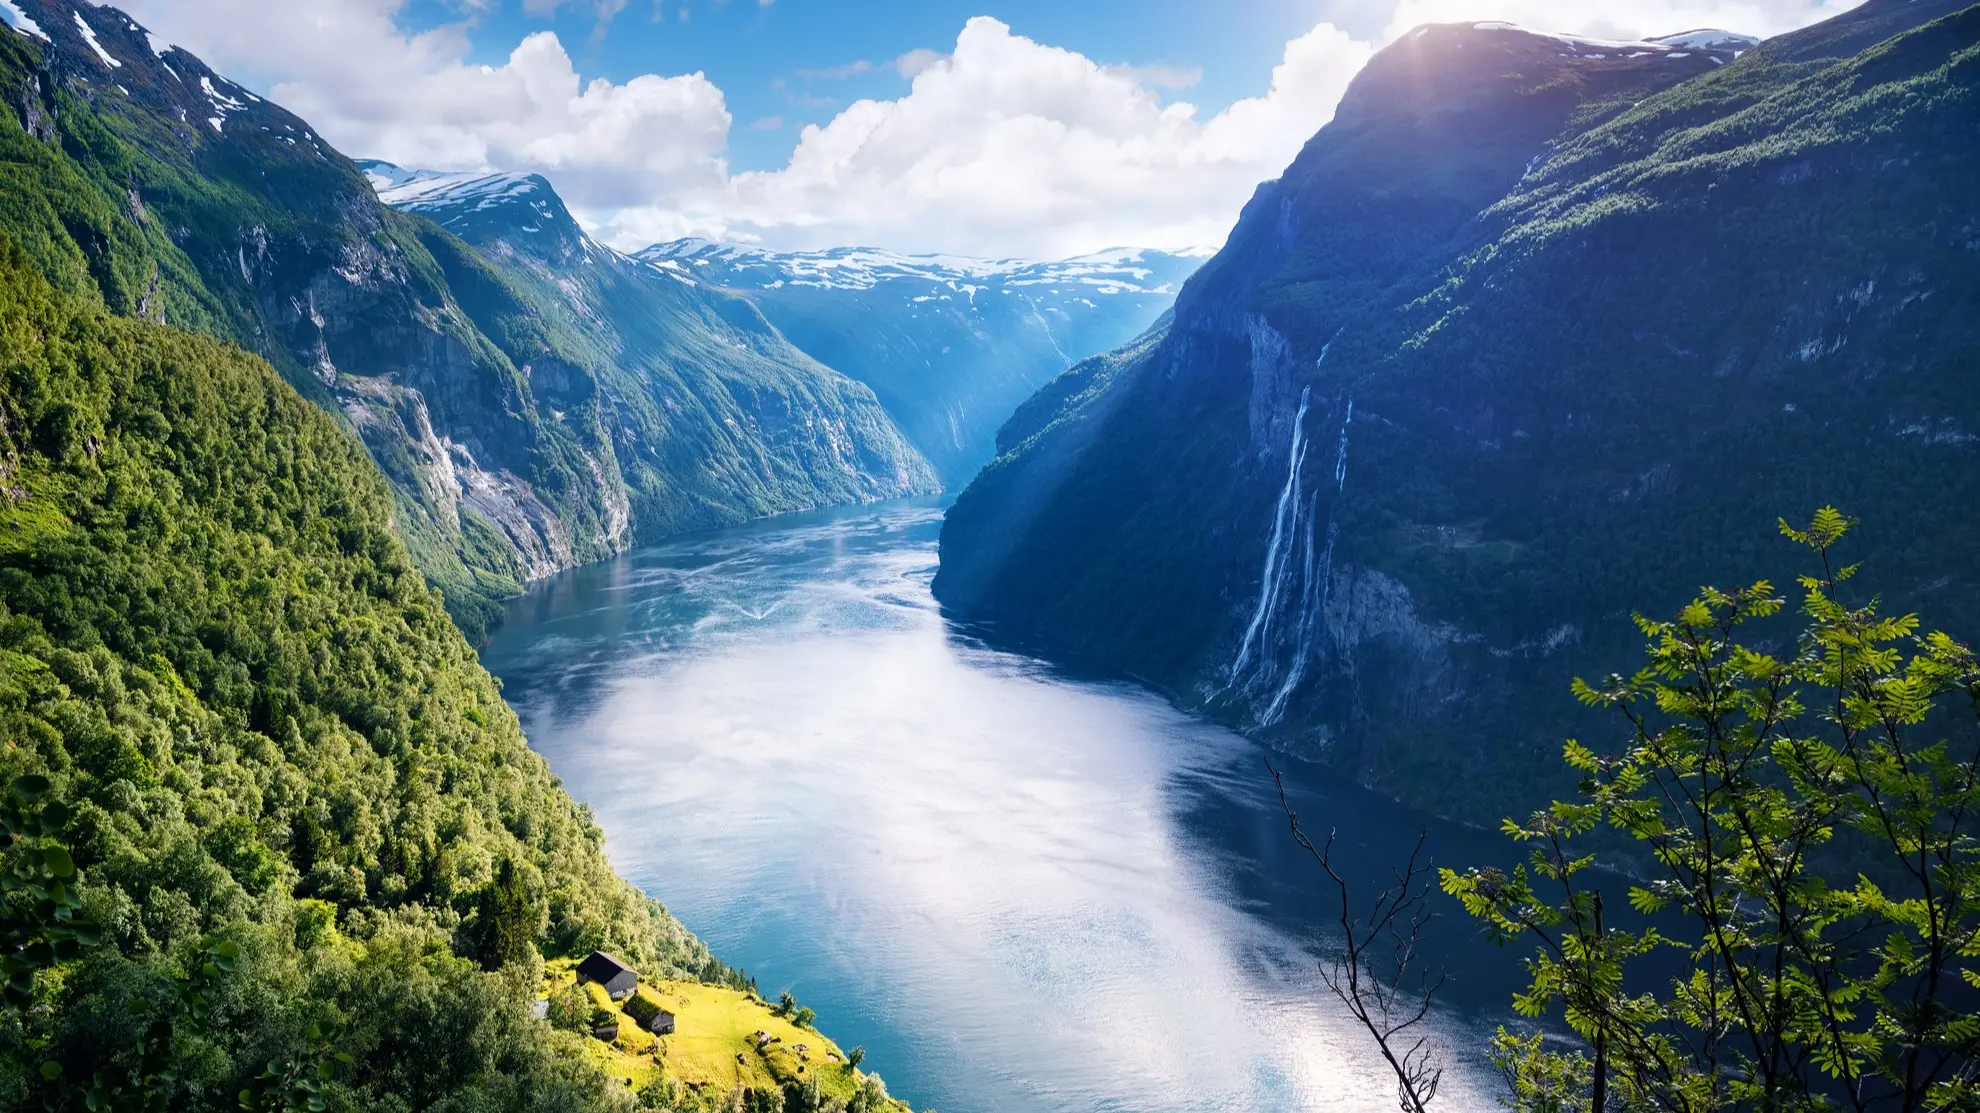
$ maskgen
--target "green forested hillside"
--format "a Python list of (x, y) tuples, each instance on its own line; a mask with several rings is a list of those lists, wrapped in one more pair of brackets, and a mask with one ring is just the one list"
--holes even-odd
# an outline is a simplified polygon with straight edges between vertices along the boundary
[(868, 388), (797, 350), (749, 301), (665, 275), (592, 241), (541, 176), (461, 174), (419, 183), (422, 191), (386, 190), (385, 199), (407, 207), (469, 317), (525, 371), (535, 395), (556, 413), (596, 413), (611, 431), (614, 461), (626, 489), (627, 532), (648, 541), (687, 530), (736, 524), (750, 517), (936, 490), (938, 479)]
[[(697, 443), (736, 441), (723, 466), (666, 475), (668, 518), (639, 521), (632, 501), (654, 505), (647, 477), (626, 474), (621, 457), (655, 430), (623, 420), (627, 407), (668, 407), (668, 399), (606, 352), (590, 350), (542, 320), (544, 307), (433, 222), (383, 206), (358, 168), (295, 116), (236, 85), (178, 47), (156, 54), (149, 34), (118, 10), (69, 0), (20, 0), (37, 31), (0, 30), (0, 230), (13, 235), (56, 286), (100, 300), (108, 309), (230, 339), (266, 358), (294, 387), (355, 429), (391, 482), (396, 525), (465, 628), (477, 632), (520, 584), (678, 528), (925, 489), (926, 467), (858, 384), (824, 373), (844, 394), (804, 393), (812, 369), (754, 366), (770, 388), (719, 415), (691, 403), (659, 434)], [(691, 369), (735, 364), (727, 343), (709, 342), (690, 358)], [(834, 437), (775, 441), (776, 425), (833, 429)]]
[[(50, 288), (26, 253), (7, 243), (0, 261), (0, 778), (44, 774), (76, 814), (70, 835), (86, 910), (104, 927), (105, 942), (40, 983), (39, 1003), (0, 1029), (0, 1108), (28, 1108), (98, 1074), (126, 1076), (172, 984), (218, 940), (233, 941), (241, 958), (212, 988), (206, 1023), (179, 1025), (166, 1109), (230, 1109), (272, 1058), (307, 1052), (309, 1022), (334, 1022), (354, 1063), (337, 1069), (332, 1108), (573, 1109), (618, 1107), (633, 1099), (562, 1046), (577, 1041), (527, 1017), (537, 980), (533, 956), (611, 947), (651, 972), (720, 979), (729, 975), (671, 917), (614, 875), (600, 851), (601, 833), (526, 745), (513, 715), (391, 530), (392, 498), (358, 444), (260, 361), (218, 341), (118, 316)], [(61, 1063), (61, 1081), (42, 1084), (38, 1063)]]
[(1749, 580), (1769, 568), (1774, 517), (1832, 503), (1864, 517), (1878, 588), (1907, 608), (1929, 598), (1955, 630), (1980, 618), (1971, 565), (1980, 442), (1974, 375), (1980, 363), (1980, 196), (1973, 189), (1980, 90), (1980, 9), (1956, 0), (1872, 0), (1849, 14), (1729, 57), (1659, 46), (1593, 50), (1491, 24), (1427, 27), (1379, 54), (1283, 179), (1263, 187), (1225, 249), (1183, 291), (1168, 336), (1006, 430), (1005, 452), (960, 499), (945, 528), (938, 594), (954, 610), (1155, 680), (1186, 700), (1401, 796), (1486, 820), (1528, 799), (1577, 713), (1558, 687), (1561, 653), (1592, 671), (1629, 664), (1629, 607), (1689, 599), (1701, 583)]

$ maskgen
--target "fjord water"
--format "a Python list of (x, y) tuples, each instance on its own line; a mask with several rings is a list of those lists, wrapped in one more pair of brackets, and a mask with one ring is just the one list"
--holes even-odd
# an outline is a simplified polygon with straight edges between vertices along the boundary
[[(605, 829), (612, 861), (772, 996), (788, 987), (843, 1046), (861, 1044), (896, 1096), (945, 1113), (1393, 1110), (1393, 1084), (1317, 976), (1336, 909), (1327, 879), (1291, 839), (1260, 748), (1128, 684), (1077, 676), (1040, 661), (988, 648), (945, 622), (930, 595), (941, 508), (927, 500), (798, 516), (685, 539), (561, 576), (514, 603), (484, 654), (536, 747)], [(1430, 960), (1455, 974), (1429, 1029), (1451, 1052), (1450, 1109), (1492, 1107), (1471, 1055), (1500, 1016), (1509, 985), (1479, 977), (1481, 941), (1446, 915), (1433, 932)], [(1319, 835), (1336, 828), (1351, 877), (1368, 882), (1409, 854), (1422, 820), (1297, 764), (1288, 773), (1295, 808)], [(1463, 863), (1493, 839), (1432, 825), (1427, 853)]]

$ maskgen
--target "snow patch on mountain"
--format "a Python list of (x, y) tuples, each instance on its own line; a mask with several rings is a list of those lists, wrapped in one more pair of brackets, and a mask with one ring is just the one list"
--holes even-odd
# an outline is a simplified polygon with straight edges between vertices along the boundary
[(214, 113), (207, 121), (217, 133), (224, 131), (225, 121), (229, 114), (243, 110), (247, 107), (242, 101), (216, 89), (210, 77), (202, 76), (199, 82), (202, 90), (213, 107)]
[(49, 37), (32, 18), (26, 15), (13, 0), (0, 0), (0, 21), (4, 21), (10, 27), (18, 32), (46, 41), (50, 41)]
[(1591, 59), (1634, 58), (1657, 56), (1675, 60), (1690, 57), (1693, 52), (1737, 55), (1761, 41), (1753, 37), (1717, 29), (1699, 29), (1672, 35), (1640, 40), (1610, 40), (1570, 34), (1536, 31), (1507, 22), (1486, 21), (1471, 24), (1472, 30), (1526, 35), (1549, 40), (1565, 48), (1560, 56)]
[(1759, 44), (1761, 40), (1755, 37), (1719, 29), (1696, 29), (1673, 35), (1657, 37), (1648, 41), (1682, 49), (1739, 53)]
[(803, 252), (778, 252), (754, 246), (687, 239), (652, 245), (635, 256), (650, 264), (670, 263), (692, 271), (713, 269), (722, 276), (719, 284), (738, 288), (775, 289), (787, 286), (866, 291), (886, 283), (909, 282), (938, 285), (971, 300), (987, 290), (1011, 295), (1030, 287), (1079, 287), (1102, 293), (1174, 294), (1176, 284), (1169, 276), (1176, 268), (1153, 266), (1157, 253), (1131, 248), (1118, 248), (1060, 261), (974, 258), (940, 254), (910, 255), (870, 248), (848, 248)]
[(114, 57), (101, 45), (93, 28), (83, 17), (79, 10), (72, 13), (78, 29), (89, 47), (105, 65), (111, 68), (119, 68), (124, 64)]
[[(512, 173), (479, 173), (473, 172), (439, 173), (428, 171), (399, 172), (405, 176), (394, 182), (389, 174), (380, 174), (372, 179), (381, 200), (395, 208), (422, 211), (438, 208), (485, 210), (539, 191), (541, 179), (531, 175)], [(377, 173), (369, 167), (377, 164), (367, 164), (367, 176)], [(387, 181), (382, 188), (377, 186), (381, 178)]]

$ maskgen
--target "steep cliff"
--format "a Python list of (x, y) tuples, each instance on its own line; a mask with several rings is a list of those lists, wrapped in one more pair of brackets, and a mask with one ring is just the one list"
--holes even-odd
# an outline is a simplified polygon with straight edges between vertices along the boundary
[(1980, 201), (1973, 192), (1980, 10), (1958, 2), (1874, 0), (1844, 17), (1761, 45), (1697, 33), (1649, 43), (1601, 43), (1478, 23), (1421, 28), (1377, 55), (1284, 178), (1260, 188), (1225, 249), (1185, 287), (1166, 336), (1078, 369), (1005, 428), (1000, 455), (949, 514), (936, 593), (961, 616), (1138, 674), (1241, 726), (1420, 801), (1488, 818), (1549, 764), (1574, 719), (1561, 674), (1627, 664), (1630, 606), (1681, 603), (1699, 584), (1759, 575), (1774, 517), (1830, 501), (1864, 517), (1893, 602), (1932, 596), (1935, 611), (1970, 623), (1980, 612), (1964, 553), (1978, 537), (1965, 508), (1980, 491), (1980, 420), (1971, 372), (1980, 349)]
[[(740, 983), (668, 914), (612, 872), (590, 814), (564, 792), (394, 534), (391, 494), (357, 441), (251, 355), (214, 339), (107, 313), (81, 296), (53, 291), (22, 249), (0, 243), (0, 731), (0, 783), (37, 775), (73, 818), (64, 832), (79, 900), (103, 938), (27, 984), (16, 965), (0, 1045), (0, 1108), (237, 1110), (272, 1062), (314, 1062), (324, 1026), (349, 1059), (321, 1075), (327, 1107), (624, 1111), (632, 1095), (587, 1061), (581, 1039), (529, 1019), (537, 959), (609, 947), (646, 971)], [(239, 961), (201, 975), (209, 950), (225, 941)], [(175, 987), (205, 977), (192, 1008), (173, 1009)], [(32, 922), (17, 903), (7, 913), (10, 933)]]
[(743, 294), (808, 354), (870, 386), (916, 446), (937, 468), (946, 484), (959, 489), (993, 456), (996, 430), (1020, 403), (1075, 361), (1116, 348), (1144, 331), (1169, 307), (1182, 283), (1203, 260), (1155, 251), (1120, 249), (1054, 262), (901, 255), (867, 248), (791, 253), (685, 239), (648, 248), (638, 257), (665, 271)]
[(446, 250), (447, 236), (433, 236), (433, 249), (472, 320), (511, 353), (538, 397), (560, 414), (595, 410), (609, 434), (625, 489), (632, 533), (643, 540), (774, 513), (933, 491), (939, 481), (868, 388), (800, 352), (745, 299), (659, 271), (598, 244), (581, 229), (547, 180), (535, 175), (413, 175), (376, 161), (361, 163), (387, 203), (435, 222), (473, 247), (473, 257)]
[[(0, 87), (14, 111), (0, 127), (6, 204), (0, 227), (24, 244), (60, 288), (84, 291), (114, 311), (208, 332), (260, 353), (307, 396), (344, 416), (392, 481), (397, 522), (422, 567), (469, 629), (478, 628), (497, 599), (530, 579), (623, 549), (638, 535), (862, 497), (907, 493), (927, 486), (925, 467), (850, 383), (833, 384), (845, 397), (765, 410), (764, 418), (837, 431), (783, 444), (757, 444), (749, 415), (674, 399), (685, 416), (664, 434), (689, 438), (680, 455), (728, 437), (765, 462), (753, 470), (728, 460), (670, 475), (679, 512), (642, 524), (633, 511), (641, 482), (620, 466), (624, 445), (652, 428), (622, 429), (610, 398), (584, 402), (582, 380), (616, 376), (604, 356), (545, 324), (545, 317), (582, 311), (544, 304), (509, 274), (427, 220), (383, 205), (361, 172), (299, 119), (223, 78), (184, 50), (164, 45), (118, 10), (65, 0), (21, 0), (21, 15), (0, 38)], [(757, 367), (763, 381), (818, 379), (816, 367)], [(714, 335), (685, 341), (711, 351), (730, 342)], [(696, 329), (691, 315), (664, 326)]]

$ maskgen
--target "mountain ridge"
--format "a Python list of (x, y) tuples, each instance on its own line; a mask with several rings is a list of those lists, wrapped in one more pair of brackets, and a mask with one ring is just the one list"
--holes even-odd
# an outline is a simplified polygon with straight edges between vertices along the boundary
[[(523, 583), (673, 530), (721, 525), (785, 510), (914, 493), (934, 487), (933, 476), (866, 390), (790, 350), (767, 323), (714, 304), (654, 324), (695, 330), (720, 320), (722, 337), (689, 337), (697, 383), (669, 385), (676, 395), (718, 390), (663, 427), (649, 418), (667, 406), (608, 351), (542, 321), (562, 292), (528, 284), (421, 215), (386, 207), (362, 173), (297, 117), (229, 81), (177, 46), (157, 53), (152, 35), (122, 12), (64, 0), (18, 0), (39, 35), (16, 28), (5, 33), (7, 98), (26, 141), (11, 151), (18, 165), (40, 168), (23, 201), (32, 220), (19, 224), (59, 287), (92, 290), (113, 310), (209, 332), (260, 353), (316, 403), (341, 414), (389, 476), (407, 542), (467, 628), (478, 630)], [(665, 432), (693, 438), (664, 463), (620, 459), (623, 450)], [(750, 384), (736, 395), (717, 389), (731, 379)]]
[[(1149, 679), (1186, 703), (1412, 801), (1482, 821), (1517, 802), (1549, 768), (1554, 742), (1586, 727), (1556, 687), (1555, 654), (1622, 669), (1634, 647), (1628, 607), (1745, 575), (1775, 518), (1833, 502), (1871, 521), (1888, 590), (1956, 592), (1971, 619), (1971, 589), (1919, 538), (1965, 536), (1951, 510), (1973, 483), (1965, 432), (1980, 425), (1956, 385), (1976, 342), (1969, 319), (1973, 203), (1957, 191), (1970, 150), (1957, 123), (1974, 102), (1978, 7), (1874, 0), (1851, 13), (1717, 60), (1703, 51), (1568, 51), (1549, 38), (1463, 23), (1405, 34), (1357, 76), (1340, 111), (1279, 180), (1260, 188), (1226, 247), (1184, 287), (1167, 334), (1077, 368), (1006, 427), (1001, 456), (960, 496), (945, 525), (936, 594), (955, 616)], [(1836, 465), (1810, 474), (1806, 455), (1826, 444)], [(1679, 539), (1652, 559), (1648, 538)], [(1862, 407), (1876, 435), (1850, 422)]]
[(683, 240), (649, 246), (635, 256), (656, 270), (745, 295), (794, 343), (822, 362), (868, 384), (951, 488), (960, 488), (995, 454), (996, 428), (1035, 390), (1081, 359), (1126, 343), (1156, 322), (1202, 258), (1124, 247), (1059, 261), (995, 260), (936, 255), (909, 255), (868, 248), (783, 253), (752, 246)]

